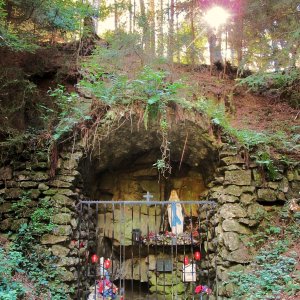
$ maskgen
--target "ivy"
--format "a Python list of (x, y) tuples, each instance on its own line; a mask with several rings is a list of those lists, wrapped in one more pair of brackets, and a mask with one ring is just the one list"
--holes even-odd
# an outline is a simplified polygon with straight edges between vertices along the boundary
[[(11, 236), (12, 242), (4, 247), (0, 247), (0, 299), (7, 299), (12, 300), (27, 297), (31, 299), (35, 299), (39, 298), (48, 299), (62, 300), (67, 298), (65, 294), (64, 286), (58, 279), (62, 275), (56, 267), (57, 258), (39, 244), (39, 240), (44, 234), (52, 232), (55, 226), (51, 221), (52, 216), (56, 213), (54, 209), (49, 202), (45, 200), (41, 200), (33, 209), (30, 219), (27, 223), (21, 225), (16, 235)], [(13, 206), (16, 210), (16, 218), (23, 217), (21, 209), (27, 207), (28, 201), (32, 202), (29, 194), (25, 194), (20, 201)]]
[(300, 284), (299, 280), (293, 273), (297, 264), (297, 253), (292, 251), (287, 252), (293, 245), (297, 245), (299, 241), (299, 219), (295, 216), (286, 217), (283, 211), (288, 208), (288, 204), (279, 212), (280, 221), (270, 218), (271, 222), (266, 225), (262, 228), (258, 229), (256, 234), (251, 237), (252, 242), (248, 246), (254, 247), (259, 250), (252, 263), (242, 271), (234, 272), (230, 273), (229, 281), (224, 282), (225, 287), (229, 283), (234, 284), (234, 291), (232, 299), (247, 299), (251, 300), (262, 299), (278, 299), (285, 293), (291, 296), (297, 294), (300, 290)]

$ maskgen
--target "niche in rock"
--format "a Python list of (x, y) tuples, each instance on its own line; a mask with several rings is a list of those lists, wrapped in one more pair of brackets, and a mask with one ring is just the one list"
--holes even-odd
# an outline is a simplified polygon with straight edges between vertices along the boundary
[[(191, 122), (186, 122), (175, 125), (169, 134), (171, 154), (170, 153), (172, 171), (167, 178), (160, 176), (154, 165), (161, 156), (160, 145), (160, 139), (156, 129), (148, 130), (143, 129), (132, 131), (132, 127), (125, 125), (101, 143), (100, 155), (92, 154), (81, 161), (80, 168), (84, 178), (83, 197), (88, 200), (105, 201), (105, 204), (98, 203), (89, 207), (92, 212), (89, 216), (89, 223), (87, 232), (95, 232), (89, 236), (96, 237), (96, 241), (89, 241), (89, 253), (97, 253), (98, 257), (110, 258), (112, 262), (110, 278), (115, 281), (122, 280), (130, 280), (147, 283), (150, 293), (158, 293), (175, 292), (169, 286), (175, 287), (176, 293), (180, 294), (185, 293), (187, 289), (182, 278), (182, 267), (186, 254), (192, 261), (194, 251), (200, 251), (202, 256), (213, 249), (208, 245), (214, 237), (210, 230), (214, 230), (207, 221), (211, 216), (211, 207), (201, 207), (201, 212), (196, 202), (204, 199), (207, 191), (207, 184), (211, 179), (216, 163), (216, 152), (204, 133), (202, 128)], [(184, 233), (181, 237), (164, 234), (171, 231), (167, 215), (167, 204), (161, 205), (134, 204), (135, 201), (146, 201), (144, 195), (148, 192), (153, 196), (152, 201), (167, 201), (172, 190), (176, 190), (180, 200), (195, 201), (195, 204), (181, 204), (184, 217)], [(163, 277), (157, 270), (157, 261), (163, 261), (162, 273), (168, 272)], [(206, 279), (211, 278), (209, 264), (206, 260)], [(206, 237), (201, 240), (198, 235), (193, 235), (193, 231)], [(151, 241), (151, 234), (157, 235), (155, 242)], [(123, 201), (131, 201), (131, 205), (125, 205)], [(190, 139), (185, 133), (189, 132)], [(98, 271), (96, 267), (95, 276)]]

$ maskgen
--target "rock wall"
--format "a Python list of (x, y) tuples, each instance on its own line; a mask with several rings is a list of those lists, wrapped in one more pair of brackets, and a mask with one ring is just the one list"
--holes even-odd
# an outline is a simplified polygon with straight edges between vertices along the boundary
[[(63, 272), (61, 279), (69, 286), (76, 288), (79, 281), (82, 289), (89, 285), (86, 275), (87, 269), (79, 267), (85, 264), (90, 254), (96, 251), (96, 232), (97, 214), (94, 208), (78, 210), (75, 206), (83, 196), (83, 175), (79, 164), (85, 154), (79, 145), (67, 147), (59, 155), (57, 174), (54, 178), (49, 178), (49, 170), (46, 152), (26, 152), (13, 161), (0, 168), (0, 212), (1, 216), (0, 225), (0, 233), (16, 232), (21, 224), (27, 222), (30, 216), (30, 210), (20, 218), (16, 219), (16, 215), (12, 208), (13, 203), (20, 201), (25, 192), (30, 193), (32, 208), (43, 199), (52, 203), (57, 210), (51, 221), (57, 226), (52, 232), (41, 237), (41, 244), (52, 252), (57, 258), (57, 265)], [(217, 270), (218, 289), (219, 299), (231, 298), (232, 286), (223, 284), (228, 277), (228, 272), (240, 269), (250, 262), (255, 253), (248, 245), (249, 239), (263, 220), (264, 216), (274, 204), (282, 204), (289, 199), (297, 196), (300, 189), (300, 169), (298, 165), (292, 171), (280, 166), (278, 178), (274, 181), (264, 180), (259, 167), (254, 163), (250, 162), (248, 166), (240, 153), (236, 149), (225, 144), (220, 151), (220, 161), (213, 180), (208, 186), (209, 190), (207, 198), (218, 202), (218, 209), (213, 222), (216, 226), (217, 242), (212, 239), (206, 247), (210, 247), (211, 271)], [(216, 248), (217, 247), (217, 260), (215, 265)]]
[(219, 299), (223, 299), (230, 298), (233, 292), (233, 286), (224, 284), (228, 278), (228, 273), (235, 271), (241, 270), (246, 264), (250, 263), (255, 253), (254, 249), (249, 246), (250, 239), (264, 219), (267, 213), (283, 205), (285, 202), (294, 197), (298, 197), (300, 189), (300, 170), (299, 165), (295, 166), (294, 170), (287, 170), (284, 165), (278, 166), (279, 173), (275, 181), (264, 179), (265, 175), (256, 163), (250, 161), (246, 163), (242, 157), (244, 153), (238, 151), (235, 147), (231, 147), (225, 144), (220, 150), (220, 164), (216, 171), (215, 178), (209, 185), (208, 199), (218, 201), (218, 209), (216, 221), (216, 231), (218, 238), (218, 252), (217, 271), (218, 291)]
[[(33, 210), (29, 209), (27, 213), (22, 213), (22, 217), (18, 216), (12, 208), (14, 203), (21, 201), (26, 194), (31, 199), (30, 208), (36, 207), (41, 200), (49, 201), (55, 209), (55, 213), (52, 217), (52, 222), (56, 225), (52, 233), (45, 234), (40, 240), (41, 244), (57, 257), (57, 266), (61, 269), (62, 273), (60, 280), (68, 285), (68, 291), (70, 287), (77, 288), (77, 279), (79, 259), (80, 255), (84, 255), (87, 243), (84, 241), (88, 238), (83, 238), (81, 246), (78, 239), (79, 235), (78, 213), (76, 209), (76, 205), (80, 196), (81, 177), (77, 169), (79, 160), (84, 153), (79, 151), (73, 152), (71, 148), (60, 155), (57, 175), (53, 178), (49, 178), (48, 156), (48, 152), (34, 152), (24, 151), (16, 160), (11, 162), (0, 168), (0, 230), (1, 234), (17, 231), (22, 223), (27, 223)], [(85, 217), (82, 222), (80, 229), (84, 232), (80, 235), (84, 236)]]

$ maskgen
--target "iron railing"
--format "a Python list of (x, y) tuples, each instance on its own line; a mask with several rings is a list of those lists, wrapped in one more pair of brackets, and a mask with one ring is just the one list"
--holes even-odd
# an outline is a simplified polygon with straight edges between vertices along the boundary
[[(80, 201), (77, 206), (79, 217), (78, 230), (79, 254), (77, 299), (145, 299), (208, 299), (207, 294), (212, 293), (215, 285), (216, 271), (216, 253), (217, 245), (215, 231), (216, 224), (215, 211), (216, 202), (212, 201), (151, 201), (149, 193), (145, 201), (98, 201), (88, 200)], [(178, 225), (182, 219), (183, 223), (183, 230)], [(183, 215), (183, 220), (178, 210), (182, 209)], [(106, 284), (107, 292), (104, 288)]]

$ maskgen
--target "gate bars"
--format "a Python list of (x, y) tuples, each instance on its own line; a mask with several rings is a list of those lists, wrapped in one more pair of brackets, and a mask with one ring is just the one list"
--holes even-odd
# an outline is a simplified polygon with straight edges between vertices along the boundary
[[(147, 192), (146, 201), (100, 201), (86, 200), (80, 201), (77, 205), (79, 217), (78, 227), (79, 263), (77, 267), (78, 278), (76, 299), (102, 300), (107, 299), (154, 299), (209, 299), (208, 295), (215, 289), (217, 244), (215, 229), (217, 222), (215, 214), (216, 201), (150, 201), (151, 195)], [(173, 220), (180, 221), (172, 207), (180, 204), (183, 209), (184, 217), (183, 233), (178, 226), (171, 227)]]

